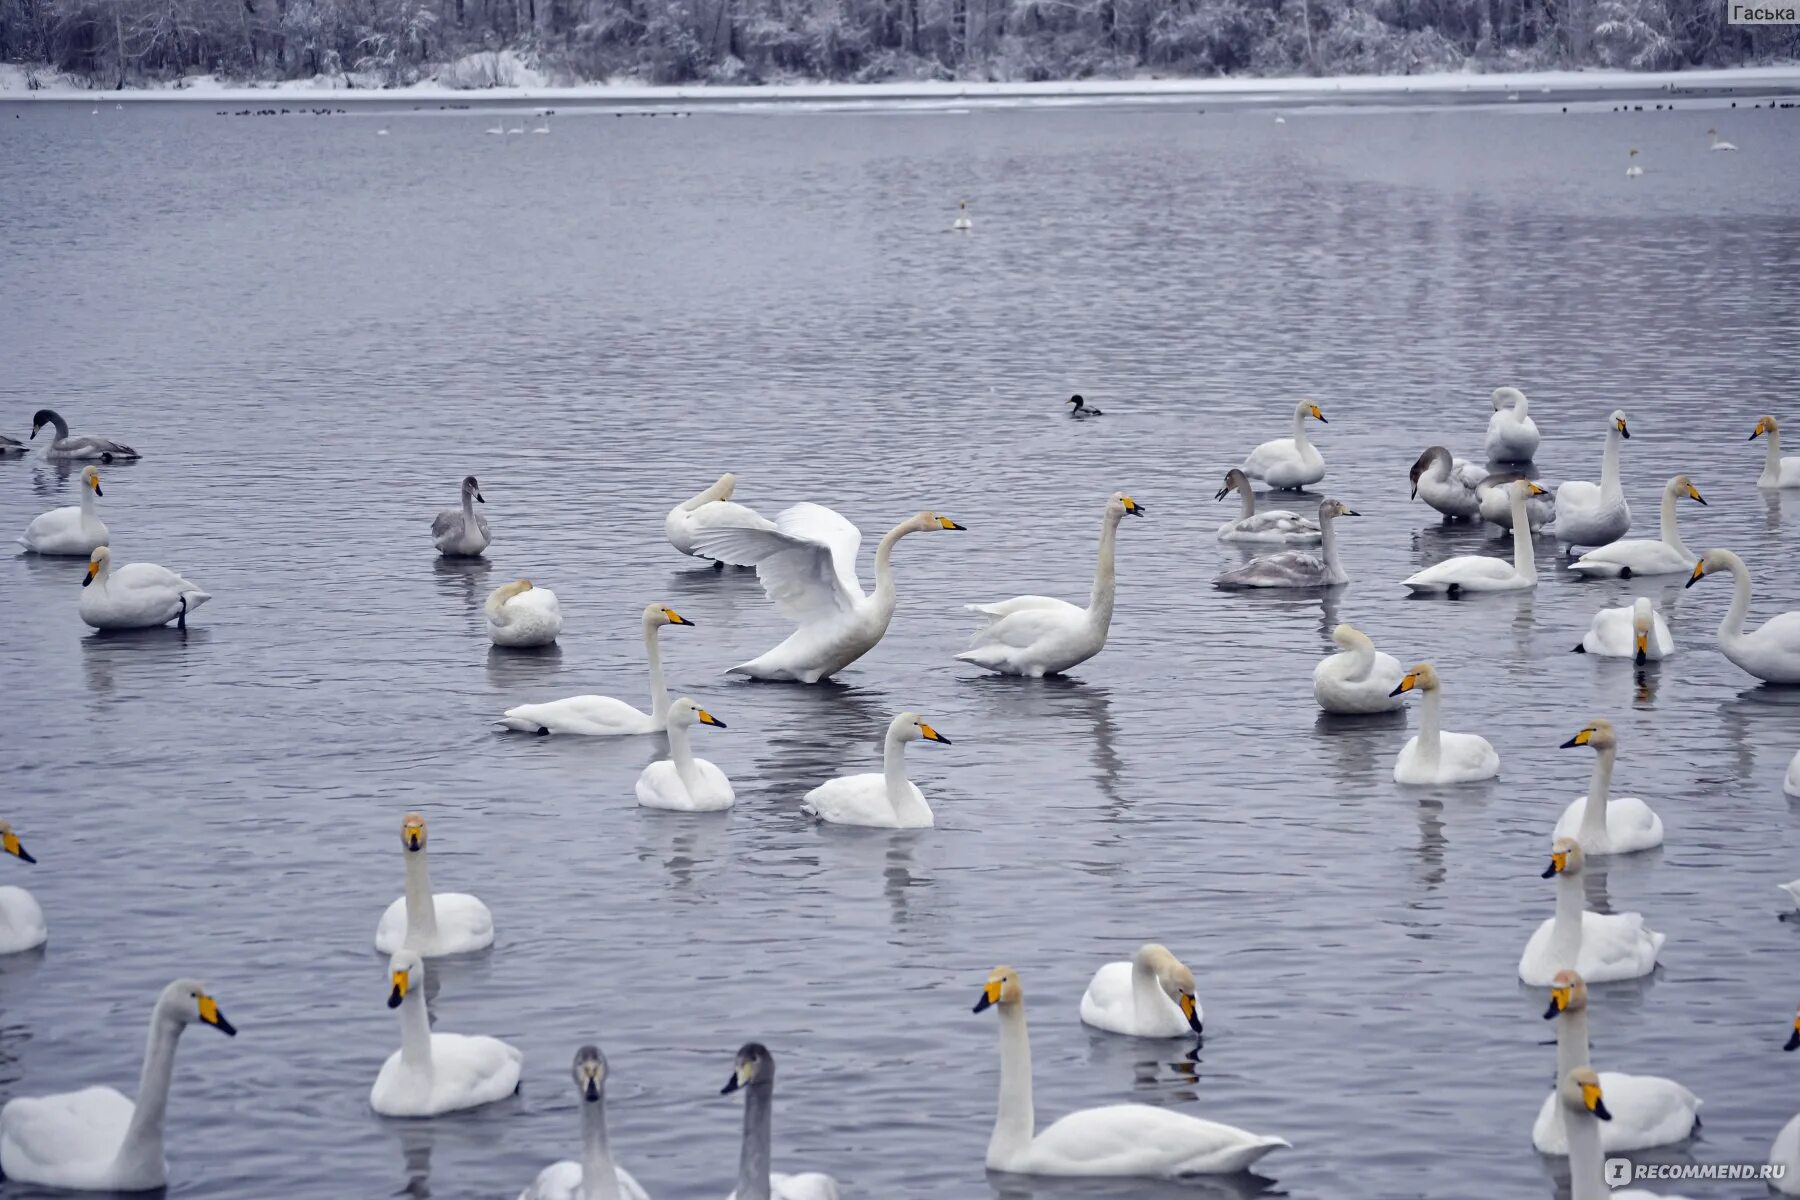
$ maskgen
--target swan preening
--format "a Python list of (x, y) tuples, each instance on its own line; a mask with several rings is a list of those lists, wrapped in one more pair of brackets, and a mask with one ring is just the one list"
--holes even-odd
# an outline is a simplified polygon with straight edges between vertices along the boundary
[(1630, 528), (1630, 508), (1624, 497), (1620, 481), (1620, 453), (1622, 441), (1630, 438), (1626, 415), (1621, 409), (1610, 413), (1603, 455), (1601, 484), (1578, 480), (1565, 481), (1556, 490), (1555, 519), (1557, 540), (1570, 546), (1603, 546), (1623, 536)]
[(1718, 640), (1723, 656), (1745, 671), (1765, 681), (1786, 684), (1800, 683), (1800, 609), (1777, 614), (1757, 629), (1746, 632), (1744, 626), (1751, 598), (1750, 572), (1741, 558), (1729, 550), (1715, 549), (1706, 551), (1695, 565), (1686, 586), (1690, 587), (1708, 573), (1727, 570), (1733, 575), (1734, 587), (1731, 604), (1718, 629)]
[(958, 522), (924, 511), (898, 524), (880, 541), (875, 556), (875, 590), (865, 595), (854, 571), (862, 534), (839, 513), (820, 505), (802, 502), (778, 514), (773, 529), (747, 528), (710, 529), (695, 535), (696, 551), (733, 565), (753, 565), (770, 599), (799, 627), (773, 650), (729, 670), (757, 679), (815, 683), (836, 673), (872, 649), (886, 632), (898, 602), (890, 558), (900, 538), (916, 532), (965, 529)]
[(987, 1167), (997, 1171), (1046, 1176), (1114, 1176), (1170, 1178), (1187, 1175), (1230, 1174), (1245, 1170), (1273, 1149), (1290, 1146), (1283, 1138), (1253, 1134), (1239, 1128), (1148, 1105), (1122, 1104), (1071, 1112), (1038, 1133), (1034, 1114), (1030, 1046), (1020, 977), (1011, 967), (994, 968), (974, 1008), (975, 1013), (994, 1007), (999, 1016), (1001, 1069), (998, 1109), (986, 1156)]
[(187, 1025), (207, 1024), (230, 1036), (237, 1034), (204, 984), (180, 978), (163, 989), (152, 1011), (146, 1050), (135, 1102), (111, 1087), (91, 1086), (75, 1092), (10, 1100), (0, 1111), (0, 1175), (12, 1181), (75, 1190), (104, 1191), (146, 1191), (166, 1186), (168, 1175), (164, 1152), (164, 1132), (177, 1043)]
[(1556, 915), (1543, 921), (1528, 940), (1519, 965), (1519, 977), (1530, 986), (1550, 986), (1559, 972), (1573, 969), (1590, 983), (1619, 981), (1652, 973), (1666, 935), (1648, 930), (1640, 913), (1599, 914), (1587, 910), (1580, 877), (1586, 857), (1578, 840), (1560, 836), (1553, 842), (1550, 865), (1542, 872), (1544, 878), (1556, 878)]
[(1670, 479), (1664, 490), (1660, 512), (1660, 537), (1656, 539), (1627, 539), (1611, 542), (1587, 553), (1569, 566), (1572, 571), (1590, 577), (1632, 577), (1642, 575), (1675, 574), (1691, 571), (1697, 556), (1688, 549), (1680, 534), (1677, 510), (1678, 499), (1687, 498), (1704, 506), (1708, 504), (1687, 475), (1678, 474)]
[(1675, 648), (1667, 625), (1648, 597), (1639, 596), (1631, 605), (1600, 609), (1592, 619), (1588, 630), (1573, 652), (1634, 659), (1638, 663), (1663, 659), (1673, 653)]
[(1114, 1033), (1147, 1038), (1174, 1038), (1203, 1033), (1203, 1010), (1197, 996), (1196, 982), (1189, 968), (1161, 944), (1146, 943), (1135, 952), (1131, 960), (1106, 963), (1095, 972), (1080, 1002), (1080, 1019), (1086, 1024)]
[(1759, 420), (1749, 440), (1766, 435), (1768, 443), (1764, 466), (1757, 480), (1759, 488), (1779, 489), (1786, 488), (1800, 488), (1800, 456), (1782, 457), (1778, 422), (1772, 415), (1764, 415)]
[(461, 508), (441, 511), (434, 520), (432, 527), (433, 542), (440, 554), (446, 557), (479, 557), (492, 540), (488, 520), (474, 511), (473, 503), (486, 503), (476, 477), (470, 474), (460, 482)]
[(1513, 387), (1501, 387), (1492, 392), (1492, 412), (1485, 439), (1485, 449), (1490, 461), (1505, 463), (1531, 462), (1540, 444), (1540, 435), (1535, 423), (1529, 415), (1529, 401), (1522, 391)]
[[(743, 527), (770, 530), (775, 528), (774, 524), (748, 507), (732, 501), (736, 480), (734, 473), (727, 472), (712, 485), (692, 498), (673, 507), (665, 519), (665, 534), (673, 547), (687, 556), (704, 557), (695, 550), (695, 535), (710, 529)], [(724, 565), (715, 561), (715, 567)]]
[[(23, 952), (44, 944), (47, 939), (47, 927), (42, 910), (35, 898), (23, 888), (7, 885), (0, 887), (0, 955)], [(35, 864), (37, 860), (25, 849), (19, 837), (7, 821), (0, 819), (0, 852), (14, 857), (27, 864)]]
[(391, 954), (404, 949), (428, 958), (472, 952), (489, 947), (494, 941), (493, 917), (485, 904), (475, 896), (463, 893), (433, 893), (427, 866), (427, 825), (421, 814), (408, 811), (402, 820), (401, 841), (405, 864), (405, 893), (385, 910), (377, 926), (374, 945), (378, 952)]
[(156, 564), (132, 563), (113, 569), (109, 547), (101, 546), (92, 551), (78, 606), (79, 615), (87, 625), (100, 629), (149, 628), (173, 622), (185, 630), (187, 615), (213, 597), (178, 574)]
[(827, 1174), (811, 1172), (794, 1175), (772, 1173), (772, 1097), (775, 1074), (773, 1055), (762, 1044), (753, 1042), (742, 1046), (736, 1056), (733, 1071), (720, 1094), (744, 1091), (744, 1116), (737, 1185), (728, 1200), (838, 1200), (839, 1190), (835, 1180)]
[(506, 710), (498, 723), (507, 729), (542, 735), (558, 733), (592, 736), (619, 736), (660, 732), (667, 728), (669, 706), (657, 632), (666, 625), (694, 625), (669, 607), (652, 603), (643, 610), (642, 627), (650, 678), (652, 712), (646, 713), (621, 700), (602, 695), (581, 695), (548, 702), (520, 705)]
[(1413, 498), (1423, 497), (1428, 505), (1453, 520), (1473, 519), (1481, 515), (1477, 489), (1487, 477), (1487, 472), (1481, 467), (1466, 460), (1453, 457), (1444, 446), (1431, 446), (1421, 453), (1410, 471)]
[(30, 552), (47, 555), (89, 556), (94, 549), (109, 544), (109, 530), (98, 514), (96, 498), (103, 496), (99, 471), (90, 465), (81, 472), (81, 493), (78, 505), (61, 507), (42, 513), (31, 521), (18, 541)]
[(67, 423), (57, 412), (46, 408), (38, 410), (33, 416), (32, 439), (47, 424), (54, 427), (54, 437), (45, 449), (45, 457), (53, 459), (96, 460), (107, 462), (140, 458), (139, 453), (129, 446), (110, 439), (86, 435), (70, 435)]
[(974, 635), (971, 648), (955, 657), (1000, 674), (1040, 678), (1048, 674), (1058, 674), (1095, 656), (1104, 646), (1114, 611), (1116, 585), (1115, 566), (1115, 543), (1118, 526), (1124, 515), (1143, 516), (1143, 506), (1124, 493), (1114, 493), (1104, 506), (1096, 572), (1088, 606), (1084, 608), (1058, 598), (1035, 595), (1020, 596), (992, 604), (964, 606), (987, 619)]
[(1406, 742), (1396, 759), (1394, 778), (1398, 783), (1422, 785), (1476, 782), (1497, 777), (1500, 766), (1499, 757), (1491, 744), (1479, 735), (1448, 732), (1440, 730), (1441, 680), (1430, 663), (1419, 663), (1406, 673), (1391, 693), (1397, 697), (1415, 689), (1422, 697), (1419, 732)]
[(1293, 545), (1317, 543), (1321, 538), (1321, 531), (1317, 522), (1286, 509), (1257, 509), (1255, 494), (1249, 479), (1240, 468), (1233, 468), (1226, 473), (1223, 486), (1215, 495), (1215, 500), (1223, 500), (1235, 490), (1241, 498), (1242, 508), (1239, 517), (1220, 526), (1218, 535), (1220, 540), (1253, 543), (1267, 543)]
[(513, 1046), (492, 1037), (433, 1033), (423, 995), (425, 963), (416, 952), (402, 949), (390, 959), (387, 1007), (398, 1010), (402, 1044), (382, 1065), (369, 1095), (372, 1109), (383, 1116), (428, 1117), (490, 1103), (511, 1095), (519, 1085), (523, 1054)]
[(1242, 565), (1222, 572), (1214, 580), (1214, 586), (1224, 589), (1334, 587), (1348, 582), (1338, 553), (1333, 522), (1336, 517), (1361, 515), (1337, 499), (1327, 498), (1319, 504), (1318, 515), (1321, 543), (1320, 554), (1294, 549), (1257, 557)]
[(1640, 852), (1663, 844), (1664, 837), (1663, 823), (1644, 801), (1635, 797), (1610, 797), (1610, 787), (1617, 749), (1617, 735), (1609, 720), (1595, 719), (1560, 746), (1564, 749), (1589, 745), (1597, 752), (1589, 792), (1571, 803), (1556, 823), (1554, 837), (1575, 839), (1588, 857)]
[(537, 647), (552, 644), (562, 631), (563, 621), (555, 593), (548, 589), (535, 587), (529, 579), (520, 579), (493, 590), (484, 605), (488, 636), (494, 645), (505, 647)]
[(607, 1059), (595, 1045), (583, 1045), (575, 1055), (572, 1072), (580, 1102), (583, 1143), (581, 1160), (561, 1160), (543, 1169), (517, 1200), (648, 1200), (647, 1194), (628, 1171), (616, 1164), (611, 1155), (605, 1112), (605, 1087), (608, 1070)]
[(1068, 401), (1071, 406), (1070, 414), (1072, 418), (1083, 419), (1105, 415), (1103, 411), (1086, 403), (1083, 396), (1079, 393), (1071, 395)]
[(802, 811), (827, 823), (880, 828), (930, 828), (935, 818), (921, 791), (905, 776), (904, 747), (907, 742), (924, 740), (950, 745), (949, 740), (915, 712), (902, 712), (893, 719), (884, 738), (884, 770), (881, 774), (869, 773), (834, 778), (808, 792), (802, 802)]
[(1532, 589), (1537, 583), (1534, 548), (1526, 506), (1530, 495), (1542, 494), (1544, 490), (1530, 480), (1514, 480), (1508, 487), (1511, 502), (1514, 561), (1510, 564), (1501, 559), (1480, 555), (1458, 555), (1416, 573), (1402, 582), (1414, 593), (1457, 596), (1467, 592), (1488, 592)]
[(670, 706), (667, 723), (670, 758), (651, 763), (640, 775), (635, 790), (639, 805), (650, 808), (686, 812), (712, 812), (730, 808), (735, 800), (734, 790), (723, 772), (712, 762), (697, 757), (692, 753), (689, 732), (696, 723), (724, 729), (725, 723), (687, 697), (681, 697)]
[(1280, 490), (1298, 490), (1324, 478), (1325, 465), (1321, 455), (1306, 437), (1305, 424), (1309, 418), (1328, 424), (1318, 405), (1307, 399), (1297, 403), (1294, 413), (1292, 437), (1263, 442), (1245, 458), (1242, 468), (1248, 477), (1261, 480), (1272, 488)]
[(1405, 673), (1393, 656), (1377, 651), (1369, 637), (1346, 622), (1334, 627), (1332, 639), (1341, 650), (1318, 663), (1313, 676), (1316, 701), (1324, 711), (1341, 714), (1367, 714), (1394, 711), (1404, 706), (1399, 687)]

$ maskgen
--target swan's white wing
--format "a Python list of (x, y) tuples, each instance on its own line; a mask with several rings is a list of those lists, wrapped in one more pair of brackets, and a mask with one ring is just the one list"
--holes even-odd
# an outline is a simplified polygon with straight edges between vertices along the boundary
[(831, 509), (805, 502), (779, 513), (773, 529), (738, 527), (697, 532), (693, 542), (697, 553), (735, 565), (754, 565), (769, 598), (792, 620), (801, 625), (849, 614), (865, 596), (853, 573), (861, 536), (852, 524)]
[(509, 1044), (488, 1036), (433, 1033), (432, 1038), (433, 1096), (438, 1112), (488, 1103), (512, 1094), (518, 1086), (522, 1065), (522, 1052)]
[[(770, 1176), (772, 1200), (840, 1200), (841, 1195), (835, 1180), (831, 1176), (820, 1173), (807, 1173), (792, 1175), (772, 1172)], [(738, 1193), (734, 1190), (726, 1200), (736, 1200)]]
[(1222, 1174), (1243, 1171), (1269, 1151), (1290, 1144), (1280, 1138), (1255, 1135), (1238, 1128), (1147, 1105), (1123, 1104), (1078, 1111), (1056, 1121), (1033, 1140), (1026, 1155), (1030, 1168), (1044, 1173), (1165, 1177), (1196, 1174)]
[(999, 645), (1021, 648), (1033, 646), (1045, 637), (1066, 631), (1072, 626), (1079, 626), (1086, 618), (1086, 609), (1057, 599), (1054, 603), (1017, 608), (997, 620), (992, 620), (975, 633), (972, 644), (976, 646)]
[[(1598, 1073), (1611, 1120), (1600, 1125), (1602, 1150), (1609, 1152), (1638, 1150), (1683, 1141), (1692, 1135), (1703, 1102), (1684, 1086), (1666, 1077), (1632, 1075), (1610, 1071)], [(1560, 1103), (1554, 1090), (1547, 1095), (1533, 1127), (1533, 1146), (1544, 1154), (1563, 1155), (1568, 1154), (1567, 1131), (1559, 1113)]]
[(712, 501), (686, 515), (691, 532), (696, 534), (704, 530), (745, 528), (771, 530), (778, 528), (775, 524), (745, 505), (730, 501)]
[(112, 1164), (135, 1110), (133, 1102), (111, 1087), (90, 1087), (79, 1091), (42, 1097), (22, 1097), (8, 1102), (0, 1112), (0, 1172), (16, 1180), (91, 1188), (96, 1184), (83, 1176)]
[(833, 778), (809, 791), (803, 799), (802, 811), (827, 823), (875, 827), (893, 828), (898, 824), (893, 807), (888, 799), (884, 774), (869, 773)]
[(1488, 473), (1484, 467), (1463, 459), (1454, 459), (1450, 476), (1457, 482), (1473, 490), (1487, 478)]
[[(543, 1169), (531, 1186), (520, 1194), (519, 1200), (586, 1200), (582, 1189), (582, 1169), (579, 1162), (564, 1159)], [(648, 1200), (648, 1195), (624, 1167), (614, 1166), (622, 1200)]]
[(1025, 595), (988, 605), (970, 604), (964, 606), (965, 610), (983, 615), (994, 621), (1019, 611), (1034, 608), (1055, 608), (1067, 605), (1066, 601), (1053, 597), (1033, 595)]

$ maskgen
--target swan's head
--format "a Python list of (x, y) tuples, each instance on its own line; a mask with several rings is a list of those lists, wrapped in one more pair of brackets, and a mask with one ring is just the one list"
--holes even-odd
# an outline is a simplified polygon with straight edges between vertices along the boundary
[(105, 546), (95, 548), (91, 553), (89, 563), (82, 584), (85, 589), (110, 568), (110, 549)]
[(401, 831), (403, 848), (409, 852), (421, 852), (427, 847), (427, 828), (425, 820), (419, 812), (413, 811), (404, 814)]
[(1613, 428), (1623, 438), (1628, 440), (1630, 436), (1626, 414), (1621, 409), (1615, 409), (1610, 415), (1609, 419)]
[(1639, 149), (1635, 148), (1629, 149), (1629, 157), (1633, 158), (1637, 157), (1640, 153)]
[(1632, 608), (1632, 624), (1635, 648), (1634, 653), (1635, 661), (1640, 665), (1647, 660), (1650, 636), (1653, 630), (1654, 614), (1652, 603), (1648, 597), (1640, 596), (1634, 602)]
[(221, 1012), (217, 1002), (202, 983), (189, 979), (177, 979), (164, 989), (157, 1002), (157, 1015), (184, 1025), (198, 1023), (208, 1025), (229, 1036), (235, 1036), (237, 1031)]
[(1685, 586), (1690, 588), (1707, 574), (1723, 570), (1729, 570), (1735, 557), (1728, 551), (1713, 549), (1703, 553), (1697, 562)]
[(1491, 400), (1495, 412), (1514, 407), (1526, 401), (1525, 394), (1519, 389), (1509, 386), (1494, 389)]
[(692, 626), (694, 623), (683, 617), (670, 607), (658, 604), (651, 604), (646, 607), (643, 613), (644, 625), (651, 628), (672, 625)]
[(728, 1094), (737, 1090), (754, 1086), (773, 1086), (775, 1074), (775, 1065), (771, 1053), (761, 1043), (751, 1042), (743, 1045), (737, 1053), (733, 1073), (721, 1090), (721, 1094)]
[(24, 848), (19, 837), (7, 821), (0, 819), (0, 851), (18, 858), (23, 862), (35, 864), (37, 860)]
[(1791, 1033), (1783, 1049), (1790, 1052), (1800, 1048), (1800, 1010), (1797, 1010)]
[(1328, 423), (1319, 405), (1309, 399), (1300, 401), (1296, 407), (1296, 415), (1304, 419), (1309, 417), (1322, 423)]
[(951, 745), (950, 739), (940, 733), (917, 713), (908, 711), (898, 714), (890, 724), (889, 735), (903, 741), (932, 741)]
[(1684, 496), (1706, 507), (1707, 503), (1697, 488), (1685, 474), (1673, 476), (1666, 486), (1666, 491), (1677, 496)]
[(1145, 508), (1130, 496), (1121, 492), (1115, 492), (1109, 499), (1107, 506), (1107, 516), (1118, 519), (1127, 514), (1138, 516), (1142, 516)]
[(391, 956), (389, 967), (390, 988), (387, 1003), (388, 1008), (400, 1008), (409, 994), (424, 982), (424, 960), (414, 951), (404, 949)]
[(918, 514), (908, 522), (906, 527), (908, 532), (915, 532), (945, 530), (961, 531), (966, 528), (947, 517), (927, 511)]
[(1542, 873), (1542, 878), (1548, 879), (1557, 876), (1578, 876), (1583, 868), (1585, 859), (1583, 850), (1575, 839), (1564, 837), (1555, 839), (1553, 843), (1550, 863)]
[(1348, 623), (1339, 623), (1332, 631), (1332, 641), (1344, 650), (1374, 649), (1372, 640), (1364, 633)]
[(1544, 1014), (1544, 1019), (1552, 1019), (1566, 1012), (1580, 1012), (1588, 1007), (1588, 987), (1578, 972), (1571, 970), (1558, 971), (1552, 980), (1549, 1003)]
[(1223, 487), (1215, 494), (1215, 500), (1222, 500), (1234, 491), (1245, 489), (1250, 486), (1248, 478), (1240, 468), (1232, 468), (1225, 474)]
[(726, 728), (726, 724), (701, 707), (689, 697), (681, 697), (670, 706), (668, 718), (670, 724), (686, 728), (699, 724), (707, 725), (719, 728)]
[(1022, 1002), (1023, 994), (1018, 974), (1012, 967), (998, 965), (991, 973), (973, 1010), (977, 1014), (994, 1005), (1014, 1005)]
[(1412, 691), (1430, 692), (1438, 690), (1440, 683), (1438, 675), (1431, 663), (1422, 662), (1417, 664), (1406, 673), (1398, 685), (1390, 692), (1390, 696), (1397, 696)]
[(597, 1046), (584, 1045), (577, 1051), (573, 1062), (572, 1075), (578, 1090), (585, 1102), (594, 1103), (602, 1100), (608, 1067), (607, 1060)]
[(32, 435), (34, 439), (36, 435), (45, 425), (55, 425), (61, 423), (61, 419), (55, 411), (45, 408), (36, 411), (33, 416), (32, 423)]
[(1528, 500), (1534, 496), (1547, 494), (1547, 490), (1530, 479), (1517, 479), (1510, 485), (1513, 491)]
[(1562, 1078), (1558, 1088), (1559, 1097), (1563, 1105), (1572, 1111), (1586, 1111), (1601, 1121), (1611, 1121), (1611, 1115), (1605, 1105), (1599, 1076), (1591, 1066), (1582, 1066), (1573, 1069)]
[(1320, 503), (1319, 514), (1321, 522), (1334, 518), (1360, 515), (1357, 511), (1350, 508), (1340, 500), (1333, 498), (1327, 498)]
[(1759, 420), (1749, 439), (1753, 440), (1766, 434), (1772, 436), (1778, 434), (1778, 425), (1775, 418), (1771, 415), (1764, 415)]
[(1409, 477), (1413, 485), (1412, 497), (1416, 499), (1418, 480), (1435, 465), (1439, 465), (1447, 471), (1453, 463), (1449, 450), (1441, 446), (1431, 446), (1421, 453), (1410, 470)]
[(485, 503), (485, 499), (480, 491), (477, 477), (470, 475), (462, 479), (461, 490), (465, 498), (472, 497), (475, 501)]
[(495, 607), (503, 606), (509, 600), (523, 593), (532, 589), (533, 585), (530, 580), (522, 578), (497, 588), (489, 597), (489, 604)]
[(92, 490), (96, 496), (103, 496), (100, 480), (100, 476), (97, 468), (90, 466), (82, 470), (81, 477), (84, 488)]
[(731, 499), (735, 489), (735, 474), (731, 472), (726, 472), (716, 482), (711, 490), (716, 499), (723, 501)]
[(1141, 946), (1134, 956), (1134, 961), (1150, 969), (1164, 993), (1177, 1005), (1192, 1030), (1198, 1035), (1203, 1032), (1195, 980), (1190, 969), (1165, 947), (1152, 943)]

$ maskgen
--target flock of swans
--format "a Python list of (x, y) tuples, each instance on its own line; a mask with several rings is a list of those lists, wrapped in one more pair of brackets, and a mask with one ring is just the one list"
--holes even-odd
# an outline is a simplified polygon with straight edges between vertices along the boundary
[[(1701, 1101), (1677, 1082), (1594, 1070), (1588, 1058), (1589, 985), (1649, 974), (1665, 939), (1638, 915), (1588, 912), (1580, 879), (1587, 860), (1661, 846), (1663, 822), (1644, 800), (1610, 795), (1620, 735), (1607, 720), (1593, 720), (1563, 744), (1595, 754), (1591, 784), (1547, 831), (1555, 910), (1524, 941), (1517, 976), (1550, 992), (1546, 1018), (1557, 1021), (1556, 1080), (1532, 1132), (1540, 1151), (1570, 1156), (1574, 1200), (1609, 1194), (1602, 1182), (1600, 1152), (1668, 1144), (1692, 1133)], [(1677, 525), (1679, 503), (1707, 503), (1685, 474), (1663, 489), (1660, 539), (1631, 539), (1620, 473), (1626, 414), (1607, 416), (1600, 482), (1569, 481), (1550, 491), (1524, 473), (1540, 442), (1524, 393), (1497, 389), (1484, 450), (1505, 469), (1491, 473), (1433, 445), (1412, 466), (1413, 494), (1451, 520), (1490, 520), (1511, 530), (1513, 558), (1457, 555), (1399, 581), (1415, 593), (1450, 595), (1535, 587), (1534, 530), (1548, 529), (1569, 548), (1592, 547), (1570, 566), (1578, 576), (1733, 575), (1735, 593), (1718, 637), (1725, 657), (1760, 680), (1800, 684), (1800, 610), (1745, 631), (1750, 573), (1730, 550), (1689, 551)], [(856, 575), (863, 534), (835, 510), (804, 501), (767, 518), (735, 499), (731, 473), (668, 511), (664, 531), (675, 552), (754, 571), (771, 601), (796, 625), (789, 638), (730, 670), (759, 680), (818, 683), (858, 660), (881, 641), (897, 609), (893, 554), (904, 537), (964, 528), (930, 510), (898, 522), (876, 545), (872, 591)], [(371, 1083), (369, 1107), (384, 1115), (424, 1119), (489, 1103), (514, 1093), (524, 1072), (521, 1051), (497, 1038), (433, 1031), (421, 993), (426, 960), (491, 947), (496, 921), (475, 894), (433, 890), (426, 818), (412, 811), (401, 820), (404, 891), (378, 918), (372, 945), (387, 958), (388, 1005), (399, 1019), (399, 1045)], [(1069, 1176), (1173, 1176), (1241, 1171), (1288, 1141), (1151, 1105), (1126, 1104), (1076, 1111), (1037, 1129), (1021, 973), (1001, 965), (982, 986), (974, 1011), (998, 1014), (1001, 1089), (986, 1164), (997, 1171)], [(0, 1112), (0, 1173), (64, 1188), (130, 1190), (164, 1186), (163, 1136), (176, 1044), (188, 1024), (236, 1032), (205, 985), (177, 979), (156, 1000), (137, 1100), (106, 1087), (8, 1102)], [(658, 637), (663, 629), (693, 625), (671, 607), (653, 602), (641, 614), (650, 707), (596, 694), (514, 705), (495, 718), (499, 730), (537, 736), (666, 736), (670, 755), (642, 771), (635, 796), (647, 808), (702, 814), (732, 806), (731, 780), (692, 750), (694, 728), (726, 725), (690, 697), (669, 698)], [(1218, 528), (1219, 541), (1269, 545), (1270, 552), (1217, 576), (1218, 588), (1330, 588), (1346, 582), (1333, 524), (1357, 512), (1328, 496), (1313, 516), (1260, 506), (1253, 480), (1272, 490), (1299, 490), (1325, 479), (1326, 462), (1307, 430), (1327, 418), (1315, 402), (1297, 404), (1290, 436), (1259, 444), (1226, 476), (1216, 499), (1239, 498), (1242, 513)], [(87, 557), (79, 616), (98, 629), (182, 623), (209, 595), (174, 572), (151, 564), (112, 565), (98, 466), (137, 453), (112, 439), (71, 435), (58, 414), (41, 410), (32, 427), (55, 426), (47, 457), (83, 461), (80, 504), (38, 516), (20, 540), (29, 553)], [(1500, 755), (1486, 737), (1442, 729), (1443, 678), (1428, 661), (1406, 668), (1346, 623), (1313, 676), (1317, 705), (1336, 714), (1387, 713), (1419, 695), (1419, 730), (1398, 750), (1392, 775), (1401, 784), (1456, 785), (1496, 777)], [(965, 606), (979, 623), (958, 660), (997, 674), (1034, 678), (1066, 672), (1103, 651), (1115, 608), (1117, 530), (1146, 506), (1122, 491), (1103, 502), (1094, 583), (1086, 604), (1036, 594)], [(1077, 1009), (1082, 1023), (1118, 1036), (1179, 1040), (1203, 1031), (1203, 1009), (1193, 972), (1165, 946), (1147, 942), (1130, 959), (1099, 965)], [(891, 829), (931, 828), (933, 811), (904, 768), (907, 744), (950, 740), (918, 712), (900, 712), (886, 730), (881, 771), (829, 779), (803, 795), (800, 810), (821, 822)], [(520, 1200), (617, 1200), (647, 1193), (613, 1157), (603, 1113), (608, 1061), (595, 1046), (580, 1047), (572, 1069), (584, 1126), (582, 1156), (546, 1167)], [(740, 1049), (724, 1090), (745, 1092), (737, 1200), (824, 1200), (839, 1194), (830, 1175), (771, 1171), (772, 1053), (754, 1042)], [(482, 607), (489, 639), (503, 648), (548, 645), (563, 631), (556, 595), (522, 578), (495, 589)], [(1645, 662), (1675, 653), (1668, 627), (1648, 597), (1598, 612), (1575, 650)], [(430, 529), (436, 551), (449, 558), (483, 555), (494, 539), (479, 481), (470, 475)], [(32, 949), (48, 937), (44, 914), (27, 891), (0, 886), (0, 954)], [(1781, 457), (1776, 419), (1762, 416), (1750, 437), (1769, 439), (1760, 487), (1800, 487), (1800, 459)], [(1790, 1167), (1781, 1191), (1800, 1196), (1800, 1116), (1776, 1139), (1772, 1160)], [(26, 864), (35, 862), (12, 827), (0, 820), (0, 850)], [(1103, 414), (1075, 395), (1069, 416), (1083, 421)], [(1785, 783), (1800, 796), (1800, 753)]]

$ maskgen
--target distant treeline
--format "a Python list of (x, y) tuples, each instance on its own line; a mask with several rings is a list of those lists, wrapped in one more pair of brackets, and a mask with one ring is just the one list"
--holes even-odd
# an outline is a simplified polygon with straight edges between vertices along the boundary
[(1580, 65), (1649, 69), (1718, 65), (1800, 56), (1800, 27), (1735, 27), (1726, 23), (1727, 0), (0, 0), (0, 61), (40, 63), (106, 87), (197, 72), (253, 80), (342, 74), (366, 85), (407, 84), (459, 62), (452, 82), (462, 86), (511, 83), (521, 62), (546, 81), (569, 82), (631, 76), (649, 82), (751, 83), (799, 78), (865, 81), (926, 78), (1036, 81), (1135, 75), (1412, 73), (1476, 63), (1512, 69)]

